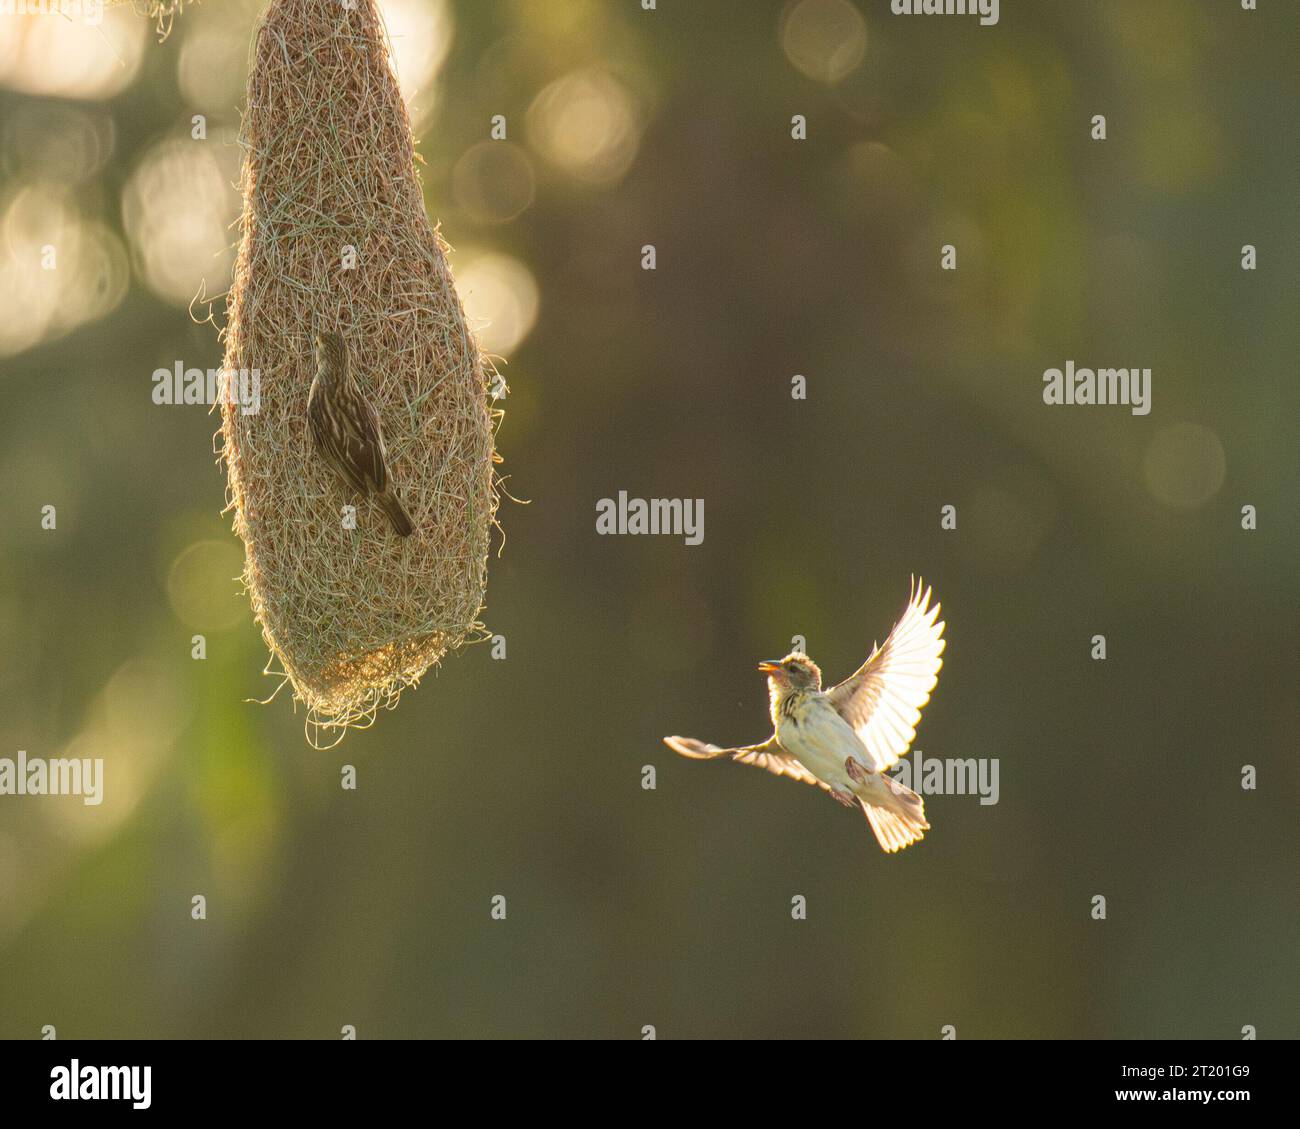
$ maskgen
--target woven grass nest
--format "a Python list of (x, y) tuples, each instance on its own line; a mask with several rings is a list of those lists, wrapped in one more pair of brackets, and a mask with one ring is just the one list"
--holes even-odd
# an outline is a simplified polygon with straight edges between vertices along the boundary
[[(224, 329), (226, 370), (260, 372), (260, 411), (223, 403), (219, 449), (228, 471), (228, 502), (246, 551), (244, 581), (266, 642), (307, 713), (309, 733), (367, 723), (450, 650), (485, 634), (481, 622), (489, 541), (497, 504), (493, 433), (499, 414), (490, 408), (485, 367), (454, 289), (443, 241), (426, 216), (407, 113), (392, 71), (384, 27), (372, 0), (272, 0), (255, 35), (244, 124), (241, 239)], [(373, 503), (347, 491), (313, 450), (307, 426), (307, 398), (315, 370), (314, 333), (323, 328), (343, 334), (360, 385), (380, 416), (387, 445), (389, 471), (416, 529), (411, 537), (397, 538)], [(346, 505), (356, 506), (355, 529), (346, 529), (340, 515)], [(355, 267), (345, 270), (345, 248), (355, 248)]]

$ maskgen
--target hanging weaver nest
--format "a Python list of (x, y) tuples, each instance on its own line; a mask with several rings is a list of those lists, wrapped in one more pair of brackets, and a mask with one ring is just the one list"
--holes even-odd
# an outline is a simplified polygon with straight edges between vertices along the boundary
[[(244, 580), (265, 641), (308, 713), (309, 733), (367, 723), (450, 650), (486, 634), (478, 619), (484, 599), (488, 545), (498, 499), (492, 431), (500, 415), (489, 407), (483, 360), (465, 322), (440, 237), (426, 217), (407, 114), (392, 71), (384, 30), (373, 0), (272, 0), (254, 39), (243, 143), (241, 240), (224, 330), (227, 373), (260, 372), (260, 410), (224, 402), (219, 449), (228, 469), (228, 502), (246, 551)], [(349, 492), (313, 450), (307, 424), (307, 400), (315, 368), (313, 336), (321, 328), (343, 335), (359, 384), (382, 421), (390, 476), (416, 528), (412, 537), (396, 537), (374, 502)], [(347, 528), (340, 515), (355, 505), (355, 528)]]

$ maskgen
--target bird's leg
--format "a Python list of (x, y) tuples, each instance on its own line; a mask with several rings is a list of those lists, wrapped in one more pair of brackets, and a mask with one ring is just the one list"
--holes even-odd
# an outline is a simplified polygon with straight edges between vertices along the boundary
[(833, 798), (843, 806), (851, 808), (855, 806), (855, 801), (851, 793), (832, 789), (828, 792)]
[(845, 769), (850, 778), (857, 783), (861, 783), (865, 781), (869, 773), (854, 756), (850, 755), (845, 762)]

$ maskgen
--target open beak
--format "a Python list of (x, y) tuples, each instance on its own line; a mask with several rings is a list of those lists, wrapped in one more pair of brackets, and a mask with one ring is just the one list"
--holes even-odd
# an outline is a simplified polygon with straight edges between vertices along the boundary
[(770, 674), (780, 669), (780, 660), (764, 660), (758, 664), (757, 670)]

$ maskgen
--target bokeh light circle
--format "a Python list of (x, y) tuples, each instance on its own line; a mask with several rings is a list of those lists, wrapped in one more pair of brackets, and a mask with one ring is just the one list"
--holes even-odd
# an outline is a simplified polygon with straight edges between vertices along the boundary
[(471, 218), (481, 223), (504, 223), (516, 217), (534, 201), (535, 179), (531, 161), (521, 148), (505, 140), (479, 142), (464, 153), (452, 171), (452, 190), (457, 203)]
[(1148, 491), (1159, 501), (1174, 508), (1187, 509), (1198, 507), (1214, 496), (1222, 486), (1226, 473), (1226, 458), (1223, 446), (1216, 434), (1202, 425), (1189, 422), (1179, 422), (1162, 427), (1151, 439), (1143, 458), (1143, 471)]
[(247, 602), (243, 597), (238, 579), (243, 569), (243, 554), (229, 541), (203, 540), (189, 545), (173, 561), (167, 574), (167, 592), (173, 610), (182, 623), (201, 632), (225, 630), (238, 625), (247, 617)]
[(508, 255), (491, 253), (469, 258), (456, 268), (456, 288), (464, 306), (467, 318), (483, 350), (489, 353), (508, 354), (525, 339), (536, 321), (539, 303), (538, 287), (532, 274), (522, 262)]
[(864, 57), (867, 41), (866, 25), (861, 14), (848, 0), (800, 0), (786, 15), (782, 22), (780, 36), (783, 49), (787, 57), (796, 68), (813, 79), (830, 84), (840, 81), (860, 66)]
[(162, 141), (147, 152), (136, 167), (123, 193), (124, 224), (132, 245), (135, 260), (147, 284), (160, 297), (178, 306), (188, 306), (205, 286), (209, 292), (220, 290), (229, 277), (234, 255), (231, 225), (241, 208), (237, 190), (233, 187), (235, 152), (186, 138)]
[(602, 67), (592, 67), (570, 73), (544, 87), (528, 110), (527, 121), (530, 142), (546, 159), (578, 179), (596, 185), (607, 186), (620, 180), (634, 161), (639, 145), (639, 125), (632, 97), (627, 87)]

